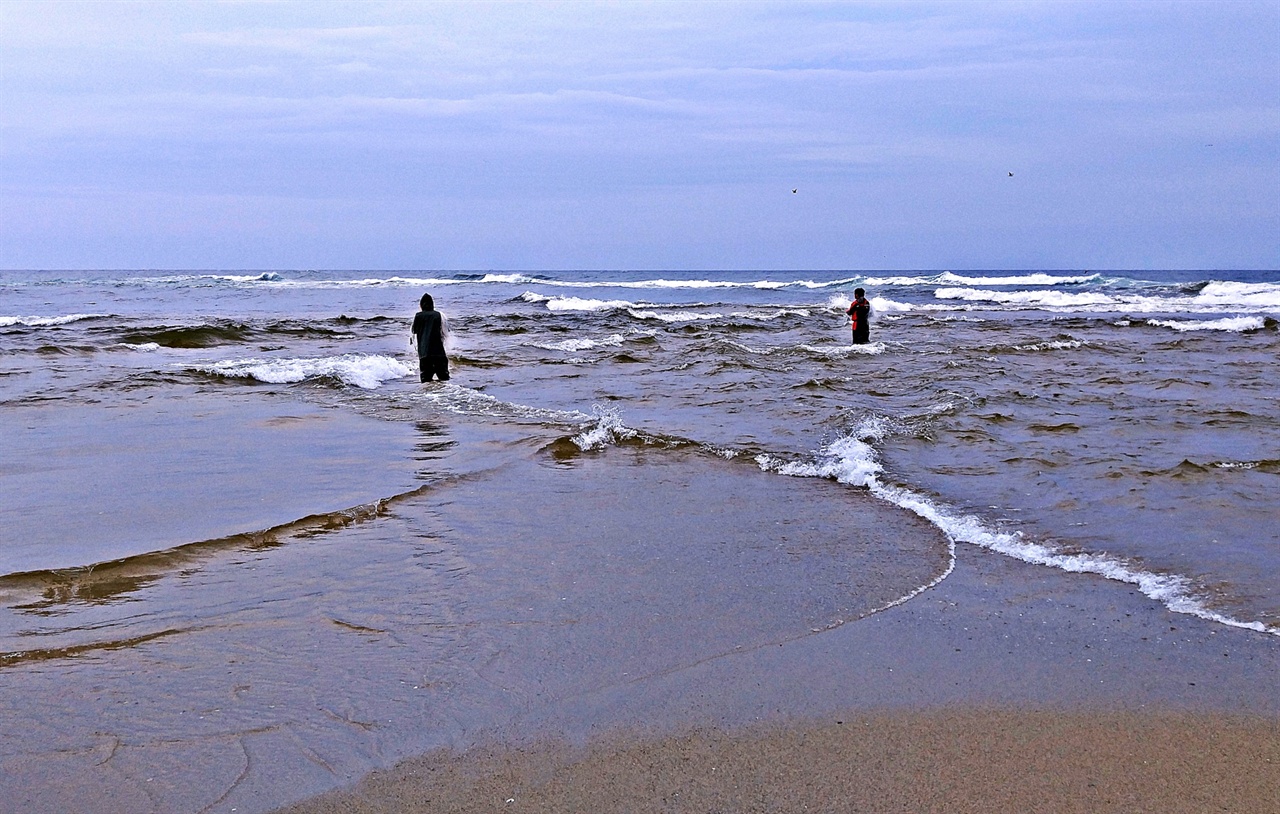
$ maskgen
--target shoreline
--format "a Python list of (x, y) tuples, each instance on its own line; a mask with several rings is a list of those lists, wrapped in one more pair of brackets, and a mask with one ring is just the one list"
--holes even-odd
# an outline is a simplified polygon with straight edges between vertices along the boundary
[(278, 810), (278, 814), (395, 813), (424, 811), (655, 812), (927, 811), (1182, 812), (1222, 811), (1257, 814), (1280, 798), (1280, 658), (1270, 637), (1172, 613), (1125, 585), (1052, 571), (963, 545), (953, 575), (913, 602), (802, 640), (708, 663), (620, 692), (583, 698), (517, 721), (461, 750), (438, 749), (368, 775), (356, 784)]
[[(1258, 766), (1271, 759), (1280, 712), (1280, 649), (1270, 637), (1173, 613), (1132, 586), (1036, 566), (963, 543), (951, 554), (940, 531), (917, 516), (829, 480), (776, 477), (749, 464), (643, 447), (617, 447), (599, 455), (521, 454), (505, 465), (442, 483), (400, 502), (374, 522), (355, 522), (211, 559), (177, 578), (123, 586), (123, 596), (145, 586), (152, 616), (137, 621), (144, 632), (178, 617), (199, 621), (184, 634), (6, 671), (0, 713), (25, 735), (0, 756), (0, 797), (33, 812), (84, 810), (145, 812), (384, 811), (423, 811), (425, 794), (446, 795), (425, 810), (493, 810), (495, 785), (517, 785), (545, 811), (606, 810), (608, 801), (555, 797), (547, 779), (579, 773), (582, 789), (637, 788), (623, 811), (663, 801), (657, 783), (683, 785), (683, 751), (738, 755), (741, 780), (731, 788), (701, 779), (706, 809), (752, 810), (744, 799), (718, 797), (744, 787), (772, 805), (803, 799), (819, 810), (840, 808), (803, 795), (831, 787), (829, 760), (885, 766), (880, 787), (893, 803), (940, 754), (980, 779), (945, 791), (943, 801), (995, 787), (991, 778), (1068, 807), (1077, 792), (1036, 787), (1040, 774), (1123, 773), (1123, 760), (1078, 761), (1110, 746), (1119, 716), (1155, 733), (1133, 749), (1156, 758), (1157, 772), (1143, 780), (1155, 795), (1184, 776), (1222, 771), (1198, 754), (1197, 743), (1230, 743), (1231, 759)], [(1043, 771), (1014, 760), (1045, 726), (1074, 733), (1075, 752), (1049, 752)], [(884, 602), (950, 568), (948, 577), (901, 605)], [(871, 735), (850, 744), (835, 721), (871, 722)], [(1231, 806), (1271, 787), (1246, 784), (1223, 799)], [(838, 537), (828, 533), (831, 516), (860, 520)], [(1012, 756), (983, 776), (984, 751)], [(116, 594), (104, 595), (97, 614), (118, 612)], [(910, 755), (917, 765), (894, 773), (892, 756)]]

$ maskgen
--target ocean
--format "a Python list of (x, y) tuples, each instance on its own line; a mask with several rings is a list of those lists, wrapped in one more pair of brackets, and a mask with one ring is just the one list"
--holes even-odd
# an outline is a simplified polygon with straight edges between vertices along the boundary
[[(583, 674), (560, 680), (594, 687), (858, 620), (918, 598), (946, 579), (966, 546), (1138, 591), (1172, 611), (1259, 637), (1280, 636), (1280, 322), (1280, 271), (718, 272), (423, 272), (419, 271), (0, 271), (0, 682), (17, 682), (40, 699), (22, 713), (32, 728), (0, 760), (43, 754), (122, 760), (116, 750), (162, 755), (174, 778), (192, 757), (230, 749), (227, 773), (286, 745), (302, 771), (343, 778), (484, 725), (497, 708), (527, 710), (537, 703), (490, 667), (521, 630), (591, 623), (595, 642), (615, 636), (650, 642), (598, 664), (585, 643)], [(452, 380), (420, 384), (408, 330), (420, 296), (429, 292), (447, 319)], [(64, 707), (102, 713), (102, 698), (124, 698), (141, 675), (150, 684), (143, 708), (117, 709), (108, 722), (70, 724)], [(872, 301), (871, 344), (853, 346), (844, 311), (858, 286)], [(889, 543), (860, 531), (901, 516), (923, 529)], [(205, 785), (174, 782), (165, 800), (179, 808), (219, 785), (212, 769)], [(180, 718), (193, 735), (182, 751), (159, 746)], [(652, 615), (645, 637), (604, 617), (621, 606), (630, 627)]]

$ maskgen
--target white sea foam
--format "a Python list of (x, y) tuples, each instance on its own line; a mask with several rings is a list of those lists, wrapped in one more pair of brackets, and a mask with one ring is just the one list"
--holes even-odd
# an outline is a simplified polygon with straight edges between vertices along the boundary
[(1118, 300), (1111, 296), (1096, 292), (1082, 292), (1078, 293), (1050, 290), (1016, 291), (997, 291), (993, 290), (952, 287), (936, 289), (935, 297), (939, 299), (954, 299), (966, 301), (992, 302), (1002, 304), (1054, 308), (1065, 308), (1085, 306), (1106, 306), (1118, 304)]
[(671, 311), (640, 310), (632, 308), (627, 310), (631, 316), (637, 319), (661, 321), (667, 323), (674, 323), (700, 321), (710, 321), (724, 318), (723, 314), (713, 312)]
[(250, 358), (217, 362), (212, 364), (187, 368), (229, 377), (248, 378), (268, 383), (284, 384), (325, 377), (335, 378), (347, 384), (364, 389), (375, 389), (386, 381), (405, 377), (414, 372), (409, 366), (396, 359), (383, 355), (344, 354), (335, 357), (271, 359)]
[(780, 308), (765, 312), (734, 312), (729, 315), (734, 318), (755, 320), (758, 321), (771, 321), (788, 316), (792, 316), (807, 317), (812, 315), (810, 309), (786, 308)]
[[(757, 455), (756, 460), (761, 469), (795, 477), (814, 477), (829, 478), (849, 485), (865, 487), (878, 497), (922, 516), (938, 524), (927, 512), (933, 507), (929, 502), (907, 491), (884, 485), (879, 477), (883, 470), (874, 449), (868, 441), (883, 437), (888, 431), (888, 423), (881, 418), (864, 420), (855, 433), (832, 442), (819, 456), (817, 462), (786, 462), (769, 455)], [(878, 609), (884, 610), (904, 603), (942, 582), (953, 572), (956, 560), (955, 550), (956, 536), (942, 528), (948, 540), (949, 558), (947, 567), (933, 580)]]
[(152, 352), (160, 350), (161, 346), (155, 342), (145, 342), (143, 343), (119, 343), (120, 346), (132, 349), (141, 352)]
[[(883, 297), (873, 296), (868, 301), (871, 307), (870, 314), (872, 318), (889, 313), (905, 313), (917, 310), (918, 306), (914, 306), (908, 303), (891, 300)], [(851, 297), (845, 292), (831, 294), (826, 301), (826, 308), (846, 312), (852, 301)]]
[(1066, 572), (1094, 574), (1112, 580), (1133, 585), (1145, 595), (1163, 604), (1171, 611), (1195, 616), (1229, 626), (1280, 636), (1280, 626), (1270, 626), (1260, 621), (1243, 621), (1211, 610), (1196, 593), (1195, 585), (1185, 577), (1173, 574), (1157, 574), (1105, 554), (1063, 552), (1051, 544), (1026, 541), (1020, 533), (993, 530), (977, 517), (956, 512), (908, 489), (885, 484), (880, 477), (883, 471), (871, 442), (883, 438), (892, 428), (884, 419), (869, 419), (856, 428), (853, 434), (836, 440), (819, 452), (813, 462), (786, 462), (769, 455), (758, 456), (757, 461), (762, 469), (790, 476), (830, 478), (842, 483), (867, 488), (875, 496), (913, 512), (937, 526), (951, 541), (971, 544), (1030, 563), (1059, 569)]
[(101, 314), (72, 314), (48, 317), (34, 316), (0, 316), (0, 327), (8, 327), (17, 325), (29, 327), (49, 327), (67, 324), (87, 319), (102, 318), (108, 316)]
[(577, 411), (567, 411), (543, 408), (503, 401), (495, 397), (467, 387), (451, 383), (414, 393), (409, 397), (416, 401), (425, 401), (436, 407), (459, 415), (480, 416), (518, 420), (528, 420), (561, 424), (579, 424), (591, 420), (593, 416)]
[(1241, 332), (1260, 329), (1266, 326), (1262, 317), (1236, 317), (1205, 321), (1153, 320), (1148, 320), (1148, 324), (1155, 326), (1170, 328), (1179, 332), (1200, 331), (1214, 331)]
[(989, 285), (1000, 286), (1031, 285), (1042, 286), (1084, 284), (1097, 281), (1102, 278), (1098, 274), (1080, 275), (1057, 275), (1042, 273), (1034, 273), (1006, 276), (969, 276), (956, 274), (948, 271), (934, 274), (912, 275), (874, 276), (844, 281), (845, 284), (857, 281), (866, 286), (919, 286), (942, 285)]
[(1280, 313), (1280, 284), (1250, 284), (1230, 282), (1211, 282), (1195, 293), (1175, 296), (1157, 296), (1135, 293), (1073, 292), (1048, 289), (1005, 291), (963, 287), (943, 287), (934, 291), (936, 299), (981, 303), (989, 303), (1016, 308), (1069, 312), (1092, 311), (1096, 312), (1173, 313), (1205, 314), (1239, 312), (1270, 314)]
[(759, 280), (733, 280), (697, 279), (677, 280), (662, 278), (639, 280), (613, 280), (606, 283), (557, 279), (548, 277), (536, 278), (519, 275), (486, 275), (483, 282), (529, 283), (551, 287), (572, 288), (598, 288), (603, 287), (629, 289), (702, 290), (709, 289), (741, 289), (774, 290), (790, 288), (823, 288), (846, 284), (858, 278), (822, 282), (816, 282), (811, 280), (779, 281), (765, 279)]
[(529, 343), (534, 347), (549, 350), (577, 352), (599, 347), (619, 347), (625, 342), (625, 337), (621, 334), (613, 334), (600, 339), (568, 339), (556, 342), (542, 343)]
[(590, 451), (600, 449), (626, 439), (635, 437), (637, 431), (624, 425), (617, 410), (595, 405), (593, 411), (596, 421), (594, 426), (574, 436), (571, 440), (584, 451)]
[(871, 315), (874, 316), (881, 314), (894, 313), (903, 313), (912, 311), (914, 308), (911, 304), (895, 301), (882, 297), (872, 297), (869, 301), (871, 308)]
[(620, 300), (604, 300), (573, 297), (554, 297), (546, 299), (545, 303), (548, 310), (556, 312), (577, 311), (596, 312), (635, 308), (636, 304), (628, 301)]
[(1220, 305), (1228, 307), (1242, 307), (1280, 309), (1280, 283), (1248, 283), (1229, 281), (1214, 281), (1205, 285), (1196, 296), (1196, 300), (1202, 303)]
[(855, 345), (816, 345), (804, 344), (800, 345), (800, 349), (813, 353), (830, 357), (835, 357), (855, 355), (878, 355), (884, 353), (887, 349), (887, 345), (882, 342), (872, 342), (867, 344)]
[(724, 339), (719, 339), (720, 343), (744, 352), (756, 355), (769, 355), (778, 350), (776, 346), (756, 348), (734, 340)]
[(948, 271), (938, 275), (937, 282), (962, 285), (998, 285), (1002, 286), (1029, 285), (1045, 286), (1079, 284), (1094, 282), (1100, 278), (1097, 274), (1065, 276), (1037, 273), (1023, 275), (990, 277), (982, 276), (961, 276)]
[(120, 282), (132, 285), (160, 285), (191, 284), (206, 285), (210, 283), (252, 284), (259, 283), (280, 283), (286, 280), (279, 272), (261, 272), (254, 274), (198, 273), (177, 274), (155, 277), (134, 277), (125, 279)]
[(281, 281), (280, 287), (308, 289), (331, 289), (385, 287), (393, 288), (408, 287), (434, 287), (454, 285), (470, 281), (445, 278), (418, 278), (394, 276), (387, 278), (367, 278), (348, 280), (313, 280)]
[(1046, 351), (1072, 349), (1082, 347), (1085, 343), (1080, 340), (1054, 340), (1046, 342), (1028, 345), (1020, 345), (1014, 346), (1014, 350), (1025, 351)]
[(1251, 470), (1256, 469), (1260, 466), (1260, 462), (1254, 461), (1219, 461), (1210, 465), (1216, 468), (1227, 470)]

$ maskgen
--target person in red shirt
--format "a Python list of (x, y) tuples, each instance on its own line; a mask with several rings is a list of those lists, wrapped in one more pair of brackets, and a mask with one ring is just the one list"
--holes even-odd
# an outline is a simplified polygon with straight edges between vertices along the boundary
[(871, 307), (869, 302), (865, 297), (865, 292), (863, 288), (857, 288), (854, 293), (856, 297), (846, 312), (850, 316), (852, 323), (852, 344), (869, 344), (869, 316)]

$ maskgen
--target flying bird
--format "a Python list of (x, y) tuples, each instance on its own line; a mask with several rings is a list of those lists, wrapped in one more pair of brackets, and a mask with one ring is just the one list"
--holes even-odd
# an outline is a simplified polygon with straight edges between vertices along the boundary
[(792, 191), (793, 194), (795, 194), (798, 192), (798, 188), (793, 188)]
[(1012, 172), (1008, 172), (1008, 177), (1013, 177), (1014, 175), (1014, 173)]

